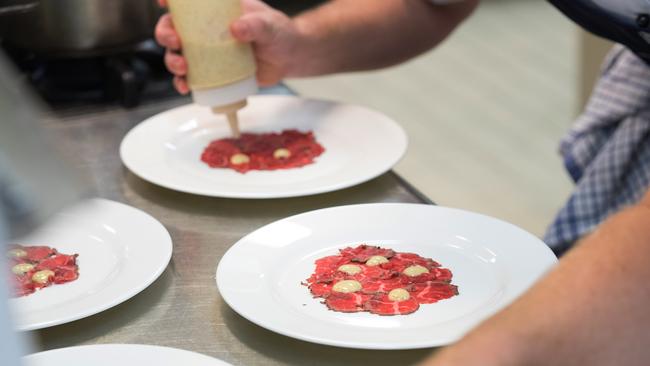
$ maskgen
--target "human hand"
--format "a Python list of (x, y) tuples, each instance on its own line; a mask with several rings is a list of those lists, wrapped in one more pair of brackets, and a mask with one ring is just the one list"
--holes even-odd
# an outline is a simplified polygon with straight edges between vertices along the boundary
[[(294, 51), (300, 38), (298, 30), (290, 18), (283, 13), (272, 8), (259, 0), (242, 0), (243, 15), (230, 25), (230, 30), (234, 38), (239, 41), (252, 43), (257, 66), (257, 80), (262, 87), (276, 84), (291, 73), (295, 59)], [(180, 93), (185, 94), (189, 92), (186, 76), (188, 67), (185, 59), (180, 53), (182, 47), (181, 40), (174, 28), (170, 14), (165, 14), (159, 19), (155, 32), (156, 40), (167, 49), (165, 56), (165, 63), (170, 72), (174, 74), (174, 85)], [(166, 0), (157, 0), (161, 6), (166, 6)]]
[[(167, 68), (174, 76), (173, 82), (176, 89), (182, 94), (187, 94), (190, 90), (186, 80), (187, 68), (187, 63), (184, 57), (179, 53), (181, 49), (181, 40), (173, 25), (172, 19), (170, 14), (166, 12), (158, 21), (156, 25), (154, 34), (158, 43), (166, 48), (164, 62)], [(162, 7), (167, 7), (167, 0), (158, 0), (159, 5)]]

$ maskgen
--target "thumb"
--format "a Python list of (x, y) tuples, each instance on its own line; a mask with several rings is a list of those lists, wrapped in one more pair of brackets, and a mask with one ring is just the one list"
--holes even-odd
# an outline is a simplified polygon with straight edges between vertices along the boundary
[(256, 12), (243, 15), (242, 17), (232, 23), (230, 27), (231, 32), (234, 38), (242, 42), (253, 42), (263, 44), (271, 42), (278, 32), (278, 28), (276, 23), (273, 18), (272, 13), (262, 12)]

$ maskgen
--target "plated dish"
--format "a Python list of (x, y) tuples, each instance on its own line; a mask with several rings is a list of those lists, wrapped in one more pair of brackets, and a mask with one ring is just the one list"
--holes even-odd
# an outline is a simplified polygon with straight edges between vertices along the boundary
[(330, 310), (349, 313), (366, 311), (370, 313), (385, 316), (408, 315), (418, 310), (422, 304), (432, 304), (459, 295), (458, 286), (452, 284), (453, 273), (431, 258), (424, 258), (415, 253), (397, 252), (389, 248), (362, 244), (357, 246), (340, 249), (338, 254), (326, 256), (315, 260), (315, 270), (303, 284), (308, 287), (314, 298), (323, 299), (323, 303)]
[(27, 296), (10, 299), (9, 303), (16, 316), (14, 322), (19, 330), (34, 330), (68, 322), (92, 315), (119, 304), (137, 294), (159, 277), (166, 267), (172, 255), (172, 241), (166, 229), (155, 219), (142, 211), (120, 203), (101, 199), (87, 201), (65, 210), (54, 217), (36, 232), (29, 236), (16, 241), (25, 246), (51, 246), (61, 252), (78, 254), (76, 261), (79, 277), (71, 282), (46, 288)]
[(209, 196), (237, 198), (276, 198), (302, 196), (328, 192), (349, 187), (372, 179), (391, 169), (402, 157), (407, 147), (407, 137), (402, 128), (387, 116), (369, 109), (353, 105), (288, 96), (254, 96), (249, 99), (249, 106), (240, 111), (240, 126), (243, 133), (263, 134), (278, 133), (287, 130), (297, 130), (303, 133), (312, 132), (315, 139), (325, 151), (314, 157), (313, 163), (294, 168), (268, 171), (253, 170), (243, 174), (231, 169), (213, 168), (201, 160), (204, 150), (213, 141), (229, 137), (230, 131), (225, 117), (213, 114), (209, 109), (194, 105), (183, 106), (156, 115), (144, 121), (129, 132), (123, 140), (120, 149), (120, 156), (126, 167), (141, 178), (157, 185), (178, 191)]
[(31, 246), (11, 245), (5, 252), (11, 267), (10, 281), (13, 297), (27, 296), (35, 292), (56, 284), (64, 284), (76, 280), (78, 276), (77, 254), (65, 254), (47, 246)]
[[(413, 349), (445, 345), (455, 341), (480, 322), (508, 304), (527, 289), (556, 263), (556, 257), (542, 241), (521, 229), (497, 219), (465, 211), (428, 205), (408, 204), (366, 204), (323, 209), (283, 219), (263, 227), (244, 237), (228, 250), (219, 263), (216, 273), (217, 286), (223, 298), (232, 309), (247, 319), (263, 327), (284, 335), (311, 342), (343, 347), (370, 349)], [(458, 295), (421, 307), (408, 315), (380, 316), (366, 312), (343, 313), (330, 310), (301, 284), (314, 273), (316, 259), (339, 254), (339, 250), (362, 244), (390, 248), (397, 252), (416, 253), (423, 258), (433, 258), (453, 273), (453, 284), (460, 290)]]
[(251, 170), (266, 171), (272, 171), (286, 169), (296, 169), (316, 162), (316, 158), (324, 152), (324, 148), (317, 142), (312, 131), (303, 132), (294, 129), (283, 131), (279, 133), (267, 133), (257, 134), (245, 133), (238, 138), (223, 138), (210, 142), (201, 155), (201, 160), (209, 166), (216, 169), (231, 169), (243, 174)]
[(153, 365), (160, 366), (177, 366), (181, 365), (204, 366), (230, 366), (230, 364), (220, 360), (196, 353), (178, 349), (166, 347), (146, 345), (116, 344), (108, 344), (104, 345), (96, 345), (72, 347), (52, 350), (34, 354), (23, 357), (24, 366), (112, 366), (116, 365), (127, 366)]

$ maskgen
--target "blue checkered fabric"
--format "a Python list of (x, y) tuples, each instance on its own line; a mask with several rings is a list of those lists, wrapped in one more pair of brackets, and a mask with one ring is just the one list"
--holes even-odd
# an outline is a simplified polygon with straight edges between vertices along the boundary
[(592, 231), (609, 216), (624, 207), (639, 201), (650, 184), (650, 67), (631, 52), (621, 46), (616, 46), (607, 57), (599, 80), (584, 112), (561, 142), (560, 151), (568, 171), (577, 185), (566, 204), (560, 211), (546, 233), (544, 240), (558, 255), (572, 246), (575, 241)]

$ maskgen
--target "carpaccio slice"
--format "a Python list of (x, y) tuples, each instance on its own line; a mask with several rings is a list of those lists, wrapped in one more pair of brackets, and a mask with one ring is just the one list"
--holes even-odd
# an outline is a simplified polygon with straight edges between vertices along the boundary
[(55, 249), (45, 246), (29, 246), (11, 245), (6, 252), (11, 268), (11, 280), (15, 296), (19, 297), (29, 295), (39, 289), (55, 284), (61, 284), (73, 281), (78, 278), (78, 266), (76, 261), (78, 254), (69, 255), (60, 253)]
[(301, 132), (291, 128), (278, 133), (265, 133), (261, 134), (243, 133), (238, 139), (230, 138), (219, 139), (211, 142), (204, 150), (201, 156), (201, 160), (212, 168), (229, 168), (241, 173), (245, 173), (251, 170), (270, 170), (287, 169), (301, 167), (313, 163), (315, 158), (321, 155), (326, 150), (316, 140), (312, 132)]
[(374, 256), (382, 256), (386, 258), (390, 258), (394, 256), (395, 252), (391, 249), (386, 249), (374, 246), (360, 245), (355, 248), (350, 247), (340, 250), (340, 255), (347, 258), (354, 262), (361, 262), (365, 263), (368, 259)]
[(412, 297), (403, 301), (392, 301), (387, 294), (382, 293), (374, 296), (367, 301), (364, 305), (364, 309), (372, 313), (380, 315), (406, 315), (418, 311), (420, 304), (417, 299)]
[(371, 297), (371, 295), (360, 293), (350, 293), (330, 292), (325, 299), (325, 303), (329, 309), (336, 311), (343, 312), (356, 312), (365, 311), (365, 305)]
[[(349, 247), (339, 250), (339, 254), (321, 258), (315, 261), (315, 271), (303, 284), (307, 286), (314, 297), (323, 299), (323, 303), (331, 310), (342, 312), (360, 312), (365, 311), (380, 315), (405, 315), (417, 311), (421, 304), (431, 304), (458, 295), (458, 286), (451, 284), (453, 273), (432, 259), (422, 257), (414, 253), (396, 252), (392, 249), (362, 244), (355, 247)], [(336, 285), (343, 282), (355, 284), (352, 288), (337, 289)], [(398, 291), (401, 296), (393, 296), (391, 291)]]
[(443, 299), (449, 298), (458, 294), (458, 290), (457, 286), (445, 282), (437, 281), (428, 281), (426, 282), (414, 283), (409, 290), (411, 296), (417, 300), (421, 304), (431, 304)]

